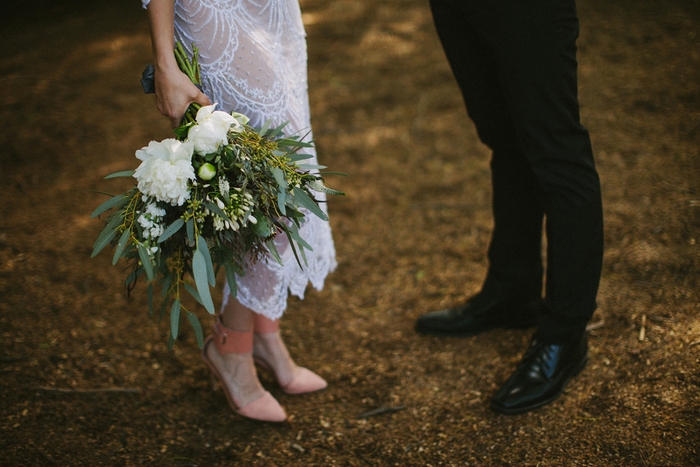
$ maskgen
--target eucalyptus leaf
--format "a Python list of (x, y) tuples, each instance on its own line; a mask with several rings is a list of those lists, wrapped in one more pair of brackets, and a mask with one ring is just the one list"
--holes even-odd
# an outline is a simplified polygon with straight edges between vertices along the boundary
[(147, 296), (148, 304), (149, 316), (153, 318), (153, 310), (154, 312), (153, 305), (153, 284), (149, 283), (147, 287)]
[(118, 207), (125, 202), (130, 199), (130, 196), (124, 195), (115, 196), (99, 205), (91, 214), (90, 218), (95, 218), (108, 210), (112, 208)]
[(200, 349), (203, 347), (204, 340), (202, 328), (198, 318), (194, 313), (187, 311), (187, 317), (191, 324), (193, 329), (194, 329), (197, 341), (197, 344)]
[(278, 208), (283, 216), (287, 214), (286, 206), (287, 204), (287, 194), (285, 190), (280, 188), (278, 191), (277, 196), (277, 200)]
[(271, 123), (271, 121), (269, 118), (263, 125), (260, 129), (259, 132), (261, 135), (265, 135), (267, 132)]
[(132, 177), (135, 172), (135, 170), (128, 170), (126, 171), (117, 172), (106, 176), (105, 179), (109, 179), (125, 177)]
[(119, 213), (114, 213), (107, 224), (98, 237), (95, 242), (93, 246), (93, 251), (90, 257), (94, 257), (108, 245), (117, 234), (117, 226), (122, 222), (123, 218)]
[(172, 283), (173, 277), (170, 273), (163, 278), (163, 280), (161, 286), (161, 296), (165, 298), (169, 290)]
[(205, 207), (206, 207), (211, 211), (215, 213), (221, 217), (225, 220), (231, 222), (230, 219), (227, 214), (214, 203), (210, 201), (204, 201), (203, 203)]
[(327, 166), (312, 164), (297, 164), (296, 167), (303, 170), (321, 170), (327, 168)]
[(189, 284), (185, 282), (184, 287), (191, 296), (199, 303), (204, 306), (204, 304), (197, 290)]
[(328, 219), (327, 215), (321, 209), (318, 205), (316, 201), (311, 198), (303, 189), (298, 188), (294, 188), (293, 192), (295, 200), (314, 214), (321, 219), (327, 221)]
[(233, 298), (237, 297), (237, 286), (236, 275), (234, 267), (231, 263), (227, 262), (224, 266), (227, 282), (229, 286), (230, 291)]
[(165, 313), (167, 307), (168, 301), (164, 299), (161, 304), (159, 314), (159, 322), (161, 322)]
[(281, 265), (283, 265), (283, 262), (280, 255), (274, 242), (274, 240), (268, 240), (267, 239), (266, 244), (270, 253), (277, 262)]
[(174, 340), (178, 337), (180, 324), (181, 304), (179, 299), (175, 299), (171, 307), (170, 321), (171, 329), (171, 335)]
[(176, 233), (181, 229), (185, 222), (182, 218), (178, 218), (165, 229), (158, 239), (158, 243), (162, 243)]
[(297, 161), (311, 159), (313, 156), (309, 154), (300, 153), (296, 153), (294, 154), (287, 154), (286, 157), (289, 158), (292, 162), (296, 162)]
[(214, 306), (211, 298), (208, 281), (208, 275), (206, 261), (201, 251), (199, 249), (194, 252), (192, 263), (193, 274), (198, 291), (203, 305), (209, 313), (214, 314)]
[[(299, 257), (299, 253), (292, 237), (292, 234), (289, 227), (287, 225), (283, 225), (283, 229), (288, 238), (290, 247), (291, 248), (296, 261), (300, 268), (304, 268), (303, 267), (302, 263)], [(304, 261), (304, 264), (307, 264), (305, 255), (303, 255), (303, 249), (301, 250)]]
[(140, 259), (141, 259), (141, 263), (149, 281), (152, 281), (154, 278), (154, 272), (151, 264), (151, 260), (148, 252), (145, 246), (139, 243), (137, 247)]
[(216, 280), (212, 259), (209, 251), (207, 242), (202, 236), (198, 236), (198, 251), (200, 251), (205, 260), (207, 267), (207, 272), (208, 282), (211, 287), (215, 286)]
[(129, 241), (131, 233), (131, 231), (127, 229), (121, 235), (116, 248), (113, 256), (112, 265), (114, 265), (117, 263)]
[(186, 227), (187, 237), (190, 243), (190, 244), (194, 244), (195, 239), (194, 238), (194, 221), (191, 217), (190, 219), (188, 219), (186, 223)]
[(296, 225), (292, 225), (289, 230), (291, 234), (291, 237), (300, 245), (311, 252), (313, 249), (309, 243), (308, 243), (302, 238)]

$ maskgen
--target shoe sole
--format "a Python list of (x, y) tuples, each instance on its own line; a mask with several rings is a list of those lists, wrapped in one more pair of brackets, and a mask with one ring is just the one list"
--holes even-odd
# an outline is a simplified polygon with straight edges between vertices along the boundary
[(491, 401), (491, 409), (497, 412), (507, 415), (515, 415), (525, 413), (547, 405), (553, 402), (561, 396), (569, 382), (583, 371), (587, 365), (588, 361), (588, 357), (586, 356), (569, 376), (565, 380), (562, 385), (561, 390), (551, 397), (545, 400), (529, 406), (512, 409), (505, 408)]

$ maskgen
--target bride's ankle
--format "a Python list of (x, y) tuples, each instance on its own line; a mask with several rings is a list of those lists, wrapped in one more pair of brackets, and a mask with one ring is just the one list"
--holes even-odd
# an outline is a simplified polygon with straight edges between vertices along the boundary
[(255, 333), (253, 341), (253, 357), (274, 373), (279, 382), (283, 385), (295, 378), (298, 372), (298, 367), (289, 353), (285, 344), (280, 335), (279, 331), (265, 333)]

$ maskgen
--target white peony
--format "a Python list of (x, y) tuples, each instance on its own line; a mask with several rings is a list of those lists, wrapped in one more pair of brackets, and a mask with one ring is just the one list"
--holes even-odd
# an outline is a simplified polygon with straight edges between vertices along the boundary
[(181, 142), (175, 139), (166, 139), (161, 142), (151, 141), (148, 146), (136, 151), (136, 157), (143, 161), (136, 170), (133, 176), (138, 180), (138, 188), (141, 192), (158, 200), (174, 205), (182, 205), (190, 196), (188, 181), (196, 178), (191, 162), (194, 146), (192, 142)]
[(229, 131), (239, 132), (243, 130), (243, 127), (236, 118), (226, 112), (213, 110), (217, 104), (201, 107), (196, 116), (196, 124), (189, 128), (187, 139), (194, 144), (195, 152), (202, 155), (216, 152), (219, 147), (228, 143), (228, 138), (227, 136)]

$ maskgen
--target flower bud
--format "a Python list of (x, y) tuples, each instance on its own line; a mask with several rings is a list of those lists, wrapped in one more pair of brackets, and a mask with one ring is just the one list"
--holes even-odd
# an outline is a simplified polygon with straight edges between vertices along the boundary
[(211, 180), (216, 174), (216, 168), (210, 163), (205, 163), (199, 168), (198, 173), (199, 178), (206, 181)]

